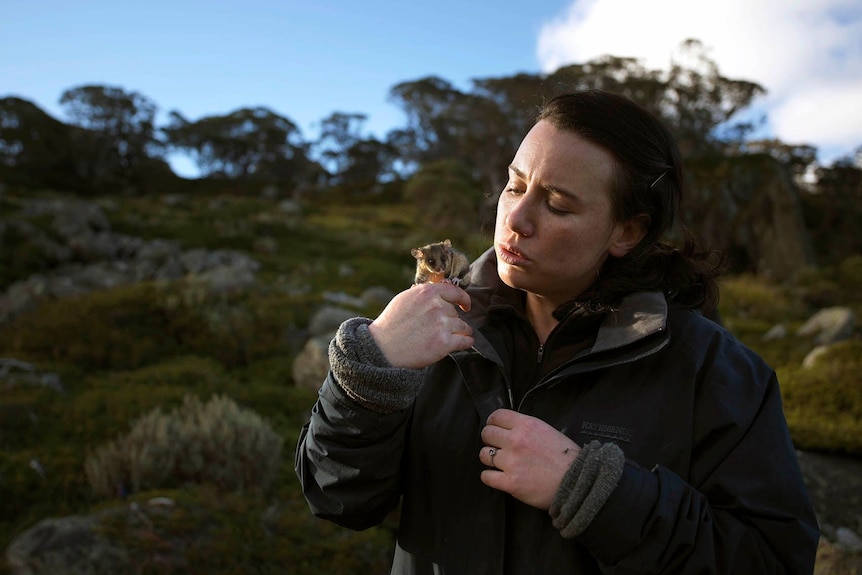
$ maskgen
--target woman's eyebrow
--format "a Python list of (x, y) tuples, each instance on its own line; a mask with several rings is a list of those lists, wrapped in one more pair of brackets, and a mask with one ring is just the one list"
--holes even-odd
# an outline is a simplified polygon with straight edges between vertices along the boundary
[[(546, 193), (554, 193), (576, 202), (582, 202), (578, 195), (563, 188), (550, 184), (543, 184), (540, 186)], [(508, 168), (511, 172), (521, 179), (526, 180), (527, 178), (525, 173), (513, 165), (510, 165)]]

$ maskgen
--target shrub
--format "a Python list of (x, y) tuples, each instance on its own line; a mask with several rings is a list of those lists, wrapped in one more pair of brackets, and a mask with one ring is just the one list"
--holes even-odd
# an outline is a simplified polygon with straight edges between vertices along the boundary
[[(134, 514), (130, 513), (130, 504), (103, 503), (100, 513), (99, 534), (126, 551), (137, 572), (153, 574), (189, 573), (228, 574), (267, 573), (365, 575), (371, 573), (389, 573), (394, 542), (391, 533), (380, 527), (355, 532), (313, 517), (302, 497), (264, 499), (229, 493), (217, 492), (210, 486), (190, 486), (184, 489), (143, 492), (130, 498), (136, 506)], [(169, 500), (171, 504), (153, 506), (147, 501), (154, 496)]]
[(430, 233), (462, 234), (474, 232), (481, 226), (484, 197), (481, 187), (473, 176), (468, 166), (459, 160), (451, 159), (441, 159), (424, 165), (406, 184), (403, 192), (405, 201), (416, 207), (420, 216), (417, 227), (425, 229)]
[(198, 281), (181, 281), (172, 283), (140, 283), (41, 303), (33, 312), (17, 317), (14, 322), (0, 329), (0, 349), (11, 355), (73, 363), (85, 369), (132, 369), (176, 355), (198, 355), (211, 357), (228, 367), (244, 365), (256, 358), (281, 351), (285, 327), (308, 314), (307, 305), (295, 302), (285, 295), (223, 292), (214, 291)]
[(848, 258), (841, 263), (837, 270), (837, 282), (841, 291), (842, 296), (847, 304), (852, 303), (862, 303), (862, 298), (860, 295), (859, 286), (862, 285), (862, 255), (856, 255)]
[(813, 367), (786, 368), (779, 371), (785, 412), (794, 442), (800, 449), (848, 454), (858, 456), (862, 455), (862, 340), (848, 340), (829, 347), (823, 356), (818, 359)]
[(790, 318), (800, 318), (804, 316), (806, 310), (800, 310), (798, 304), (779, 287), (755, 276), (743, 275), (730, 277), (722, 281), (720, 290), (720, 311), (723, 318), (753, 319), (769, 324), (785, 321)]
[(163, 413), (158, 407), (134, 423), (129, 434), (99, 449), (86, 459), (85, 470), (90, 486), (98, 497), (109, 498), (117, 493), (118, 488), (137, 490), (179, 486), (187, 483), (207, 483), (227, 492), (266, 491), (276, 477), (284, 441), (257, 413), (239, 406), (229, 397), (215, 395), (205, 404), (195, 396), (186, 396), (181, 406), (169, 413)]
[(834, 305), (840, 299), (841, 289), (834, 279), (831, 270), (808, 267), (800, 270), (793, 283), (793, 289), (797, 298), (811, 308), (820, 308)]
[(181, 405), (184, 397), (189, 394), (207, 396), (217, 393), (225, 393), (233, 380), (214, 359), (191, 356), (177, 356), (136, 370), (96, 373), (86, 376), (76, 392), (66, 400), (55, 404), (46, 415), (53, 421), (51, 441), (62, 441), (62, 437), (90, 445), (96, 445), (129, 429), (129, 423), (158, 407), (164, 409)]

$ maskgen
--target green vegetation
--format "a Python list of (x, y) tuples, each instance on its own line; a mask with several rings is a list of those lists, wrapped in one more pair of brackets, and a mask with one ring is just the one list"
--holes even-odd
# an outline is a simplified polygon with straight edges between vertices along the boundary
[(796, 444), (807, 450), (841, 452), (862, 457), (862, 339), (841, 342), (832, 346), (819, 357), (812, 368), (784, 367), (779, 372), (785, 406), (785, 413)]
[[(115, 203), (113, 198), (94, 198), (105, 207), (113, 229), (147, 238), (170, 238), (186, 248), (240, 247), (262, 263), (256, 286), (240, 291), (217, 291), (197, 279), (141, 283), (65, 298), (41, 301), (35, 309), (0, 327), (0, 356), (19, 359), (60, 376), (64, 392), (27, 384), (0, 387), (0, 501), (0, 547), (5, 548), (13, 537), (46, 517), (97, 514), (100, 534), (125, 546), (130, 559), (148, 573), (187, 572), (188, 565), (207, 573), (380, 573), (388, 571), (394, 519), (378, 528), (357, 534), (311, 517), (292, 469), (293, 451), (316, 394), (293, 387), (290, 371), (300, 335), (316, 309), (324, 305), (322, 291), (342, 291), (353, 296), (376, 284), (397, 291), (409, 285), (414, 267), (408, 248), (439, 239), (439, 228), (416, 217), (416, 205), (409, 202), (303, 201), (301, 215), (282, 213), (266, 198), (215, 194), (182, 199), (172, 208), (160, 196), (138, 197)], [(859, 313), (862, 258), (853, 256), (827, 269), (803, 271), (795, 282), (780, 286), (751, 275), (730, 276), (722, 286), (721, 316), (726, 326), (777, 368), (793, 438), (798, 448), (862, 455), (862, 346), (857, 338), (837, 347), (812, 370), (801, 365), (812, 344), (792, 334), (820, 305), (849, 305)], [(488, 239), (476, 234), (456, 240), (475, 258)], [(275, 238), (279, 249), (264, 254), (252, 251), (260, 236)], [(767, 341), (762, 336), (779, 322), (787, 327), (788, 337)], [(150, 507), (152, 498), (170, 498), (170, 507)], [(7, 192), (2, 205), (14, 206), (17, 196)], [(24, 262), (17, 269), (21, 279), (30, 270)], [(130, 511), (133, 502), (147, 520)]]
[(283, 441), (259, 415), (252, 410), (241, 408), (231, 399), (224, 396), (214, 396), (204, 404), (195, 395), (185, 395), (181, 406), (166, 414), (158, 407), (136, 421), (127, 435), (100, 448), (84, 462), (89, 484), (95, 496), (106, 499), (117, 496), (118, 490), (136, 492), (147, 489), (166, 488), (188, 484), (212, 484), (219, 490), (243, 493), (268, 490), (279, 468)]
[[(727, 327), (775, 368), (781, 385), (785, 413), (794, 443), (799, 449), (862, 456), (862, 341), (858, 337), (832, 346), (810, 367), (803, 366), (803, 361), (815, 345), (810, 339), (794, 336), (795, 332), (820, 306), (841, 305), (854, 309), (858, 318), (862, 299), (858, 289), (858, 270), (862, 259), (855, 255), (833, 268), (825, 268), (817, 273), (808, 269), (792, 284), (781, 286), (750, 276), (739, 276), (726, 281), (722, 287), (721, 314)], [(829, 292), (835, 299), (811, 301), (812, 286), (830, 285)], [(788, 335), (782, 338), (765, 339), (764, 335), (778, 323), (785, 327)]]
[[(322, 121), (319, 141), (305, 141), (295, 123), (265, 107), (245, 107), (192, 121), (174, 112), (166, 125), (156, 125), (158, 105), (144, 95), (115, 86), (91, 85), (67, 89), (60, 98), (66, 121), (57, 120), (24, 98), (0, 97), (0, 290), (61, 264), (88, 263), (94, 255), (71, 250), (48, 214), (21, 216), (25, 200), (87, 199), (101, 206), (113, 232), (147, 240), (169, 240), (184, 249), (241, 250), (261, 263), (253, 288), (217, 289), (200, 278), (140, 283), (58, 299), (42, 298), (34, 309), (0, 325), (0, 356), (28, 362), (61, 378), (63, 392), (28, 384), (0, 385), (0, 547), (43, 518), (99, 512), (101, 533), (122, 542), (140, 573), (204, 572), (209, 573), (383, 573), (392, 551), (392, 525), (355, 534), (312, 518), (291, 469), (292, 452), (315, 395), (292, 386), (291, 369), (309, 320), (329, 290), (355, 296), (375, 285), (397, 292), (410, 284), (414, 272), (410, 248), (448, 237), (472, 259), (481, 254), (490, 240), (472, 231), (494, 219), (486, 197), (503, 189), (508, 165), (539, 104), (559, 89), (603, 88), (630, 96), (663, 119), (679, 142), (691, 177), (683, 218), (708, 244), (731, 254), (737, 275), (725, 281), (720, 312), (726, 326), (778, 370), (793, 439), (799, 448), (861, 455), (859, 338), (833, 349), (813, 370), (801, 367), (812, 343), (792, 334), (817, 308), (847, 304), (862, 318), (859, 194), (862, 170), (848, 157), (829, 167), (817, 167), (813, 148), (774, 141), (745, 142), (752, 125), (731, 123), (764, 89), (756, 83), (722, 76), (697, 40), (682, 45), (693, 66), (651, 71), (632, 58), (607, 56), (547, 73), (475, 79), (466, 91), (436, 76), (397, 83), (388, 96), (405, 111), (407, 123), (379, 140), (363, 136), (364, 114), (334, 113)], [(271, 465), (239, 481), (225, 481), (202, 465), (178, 473), (176, 454), (190, 443), (170, 442), (162, 426), (172, 429), (170, 437), (201, 437), (202, 444), (240, 438), (216, 460), (240, 477), (249, 463), (232, 455), (248, 450)], [(811, 251), (823, 269), (800, 269), (809, 261), (770, 250), (776, 239), (803, 238), (798, 253)], [(167, 151), (184, 153), (200, 168), (201, 179), (178, 178), (165, 160)], [(764, 226), (786, 200), (803, 215), (785, 228)], [(818, 184), (773, 196), (815, 166)], [(169, 511), (130, 515), (158, 496), (174, 501)], [(142, 461), (165, 466), (159, 479), (132, 469)], [(153, 446), (148, 458), (131, 459), (127, 442)], [(766, 340), (763, 335), (780, 323), (789, 336)], [(127, 499), (112, 498), (115, 483), (126, 485)], [(218, 435), (204, 422), (224, 418)], [(372, 316), (379, 310), (370, 305), (356, 313)], [(770, 274), (785, 283), (771, 283), (757, 276)], [(38, 281), (21, 291), (40, 292)]]

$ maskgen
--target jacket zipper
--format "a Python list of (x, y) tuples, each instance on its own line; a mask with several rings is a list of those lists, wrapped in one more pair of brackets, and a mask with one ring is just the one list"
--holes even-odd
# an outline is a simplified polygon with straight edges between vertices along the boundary
[[(511, 387), (507, 385), (510, 401), (513, 410), (520, 412), (523, 403), (529, 394), (543, 388), (549, 387), (555, 383), (557, 376), (575, 363), (580, 359), (589, 355), (589, 353), (585, 353), (569, 360), (547, 375), (534, 386), (528, 389), (523, 395), (517, 407), (515, 407), (512, 398), (512, 394)], [(658, 345), (653, 347), (646, 351), (635, 356), (618, 360), (602, 365), (595, 369), (601, 369), (613, 367), (636, 361), (659, 351), (668, 345), (669, 341), (665, 340)], [(544, 351), (544, 345), (540, 344), (538, 358), (541, 363)]]
[(538, 348), (537, 364), (541, 364), (543, 360), (543, 358), (545, 346), (544, 344), (540, 344)]

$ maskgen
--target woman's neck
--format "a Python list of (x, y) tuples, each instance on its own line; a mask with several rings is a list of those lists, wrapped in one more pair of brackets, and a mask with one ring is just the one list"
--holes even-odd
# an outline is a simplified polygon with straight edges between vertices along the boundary
[(525, 310), (527, 318), (534, 330), (541, 344), (544, 344), (550, 334), (559, 322), (553, 315), (554, 310), (557, 308), (557, 304), (545, 298), (540, 297), (533, 294), (527, 293), (525, 303)]

